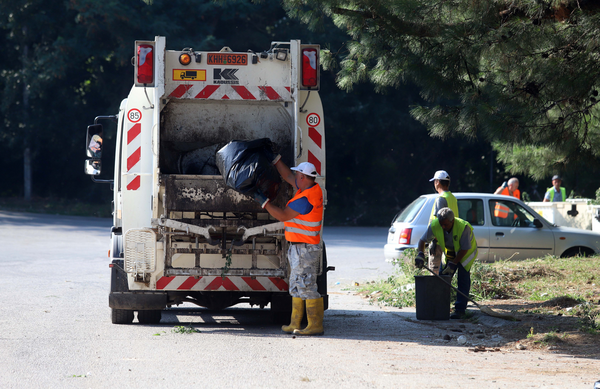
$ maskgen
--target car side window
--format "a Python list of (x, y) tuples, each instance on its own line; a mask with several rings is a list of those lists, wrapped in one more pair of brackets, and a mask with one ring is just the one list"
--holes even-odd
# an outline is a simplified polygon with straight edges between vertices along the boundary
[(528, 227), (535, 227), (534, 222), (535, 216), (520, 205), (510, 200), (490, 200), (489, 204), (490, 208), (492, 224), (496, 226)]
[(457, 202), (458, 203), (459, 217), (460, 218), (468, 222), (473, 226), (480, 226), (484, 225), (484, 221), (483, 200), (479, 199), (458, 199)]

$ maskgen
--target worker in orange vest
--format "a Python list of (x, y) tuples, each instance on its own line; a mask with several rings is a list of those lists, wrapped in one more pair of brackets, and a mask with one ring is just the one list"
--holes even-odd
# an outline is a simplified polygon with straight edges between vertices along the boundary
[(514, 197), (521, 200), (520, 192), (518, 188), (519, 186), (519, 181), (516, 177), (512, 177), (506, 183), (506, 181), (499, 187), (497, 189), (494, 193), (495, 194), (510, 196)]
[[(493, 193), (496, 194), (511, 196), (520, 200), (519, 181), (516, 177), (512, 177), (506, 183), (506, 181)], [(512, 218), (516, 218), (516, 216), (512, 210), (503, 204), (497, 201), (494, 211), (494, 216), (498, 218), (506, 220), (512, 212)], [(507, 224), (500, 221), (499, 225), (505, 225)]]
[[(283, 222), (285, 226), (285, 238), (289, 242), (288, 257), (291, 271), (289, 279), (289, 292), (292, 297), (292, 311), (290, 325), (282, 326), (282, 331), (299, 335), (323, 335), (324, 302), (318, 290), (317, 281), (317, 275), (322, 248), (321, 241), (321, 234), (323, 215), (323, 193), (321, 187), (315, 181), (318, 174), (314, 165), (308, 162), (302, 162), (296, 167), (289, 168), (278, 156), (272, 161), (282, 178), (297, 190), (295, 196), (289, 201), (284, 209), (272, 204), (264, 194), (257, 192), (254, 199), (276, 219)], [(308, 324), (303, 330), (300, 326), (306, 305)]]

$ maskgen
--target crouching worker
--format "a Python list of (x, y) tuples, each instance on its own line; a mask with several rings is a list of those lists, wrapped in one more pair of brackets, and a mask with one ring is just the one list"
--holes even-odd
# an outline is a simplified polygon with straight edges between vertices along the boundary
[[(317, 174), (315, 167), (312, 163), (304, 162), (290, 169), (277, 155), (273, 162), (282, 178), (297, 190), (295, 196), (289, 201), (284, 209), (274, 205), (260, 192), (255, 195), (255, 200), (274, 217), (285, 224), (285, 237), (289, 244), (288, 257), (291, 270), (289, 281), (289, 292), (292, 297), (292, 312), (290, 325), (281, 327), (284, 332), (299, 335), (323, 335), (324, 302), (318, 291), (317, 278), (321, 248), (321, 231), (323, 215), (323, 193), (321, 188), (315, 181)], [(308, 326), (304, 329), (299, 329), (304, 313), (305, 304), (307, 314)]]
[(418, 253), (415, 259), (415, 266), (419, 268), (423, 267), (425, 262), (425, 258), (423, 253), (425, 244), (430, 242), (435, 238), (440, 246), (444, 248), (444, 259), (440, 265), (439, 274), (452, 277), (458, 269), (457, 287), (464, 295), (457, 293), (455, 308), (450, 317), (452, 319), (459, 319), (465, 315), (468, 299), (464, 296), (469, 296), (471, 282), (470, 279), (470, 269), (477, 257), (478, 253), (476, 241), (472, 226), (467, 222), (455, 216), (453, 211), (449, 208), (441, 208), (437, 214), (437, 218), (431, 221), (425, 233), (421, 238), (418, 244)]

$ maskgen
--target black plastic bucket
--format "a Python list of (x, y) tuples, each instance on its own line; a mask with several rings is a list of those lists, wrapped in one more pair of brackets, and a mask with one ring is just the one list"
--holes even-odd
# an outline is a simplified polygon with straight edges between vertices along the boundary
[[(450, 316), (450, 286), (434, 276), (415, 276), (416, 312), (416, 316), (417, 320), (449, 320)], [(451, 281), (451, 277), (447, 276), (442, 276), (449, 284)]]

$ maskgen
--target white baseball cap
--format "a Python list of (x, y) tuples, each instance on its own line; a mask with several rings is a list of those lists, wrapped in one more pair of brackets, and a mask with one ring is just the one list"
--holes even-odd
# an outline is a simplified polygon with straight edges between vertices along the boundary
[(434, 177), (429, 180), (430, 182), (436, 180), (450, 180), (450, 176), (449, 175), (446, 171), (442, 170), (439, 170), (435, 172)]
[(290, 169), (294, 171), (298, 171), (306, 175), (313, 177), (317, 177), (319, 175), (318, 174), (315, 167), (312, 163), (306, 162), (302, 162), (296, 167), (291, 167)]

